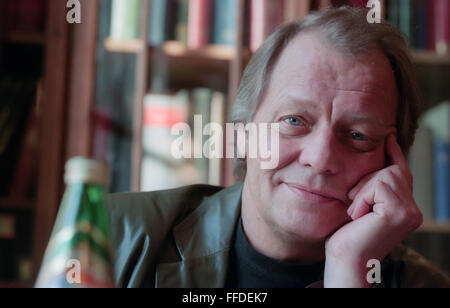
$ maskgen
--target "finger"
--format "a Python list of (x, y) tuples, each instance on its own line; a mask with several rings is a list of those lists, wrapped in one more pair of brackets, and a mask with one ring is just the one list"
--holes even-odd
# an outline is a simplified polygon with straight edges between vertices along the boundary
[(350, 207), (348, 213), (350, 217), (354, 220), (358, 219), (362, 217), (368, 213), (371, 212), (374, 202), (373, 203), (374, 195), (373, 197), (374, 192), (373, 190), (367, 189), (363, 189), (358, 195)]
[(365, 176), (351, 189), (347, 195), (347, 196), (350, 200), (354, 200), (356, 196), (363, 187), (371, 180), (376, 176), (379, 171), (376, 171)]
[(407, 196), (410, 194), (408, 186), (405, 184), (404, 180), (400, 178), (388, 168), (375, 174), (359, 191), (347, 211), (348, 215), (355, 219), (363, 216), (368, 213), (374, 204), (379, 203), (383, 203), (393, 199), (387, 195), (383, 194), (377, 199), (375, 199), (375, 192), (379, 187), (379, 183), (381, 182), (389, 186), (392, 195), (394, 195), (396, 200), (399, 200), (401, 195)]
[(398, 144), (394, 134), (391, 134), (388, 138), (386, 147), (386, 151), (392, 165), (397, 165), (401, 170), (403, 174), (404, 178), (407, 182), (411, 192), (413, 188), (413, 182), (412, 175), (410, 171), (405, 157), (399, 145)]
[(397, 142), (396, 138), (394, 134), (390, 134), (388, 138), (386, 144), (386, 151), (392, 165), (397, 165), (403, 170), (408, 170), (408, 166), (406, 160), (400, 147)]

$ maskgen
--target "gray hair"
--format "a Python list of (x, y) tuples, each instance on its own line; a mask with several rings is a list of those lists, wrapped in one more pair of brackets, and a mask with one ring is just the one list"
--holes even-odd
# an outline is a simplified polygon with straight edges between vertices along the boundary
[[(331, 8), (309, 14), (301, 21), (287, 23), (278, 28), (261, 46), (252, 57), (243, 74), (235, 103), (232, 108), (231, 121), (235, 123), (247, 123), (251, 122), (262, 99), (274, 66), (282, 52), (291, 41), (298, 35), (307, 31), (316, 32), (324, 42), (342, 53), (351, 57), (357, 57), (368, 53), (378, 47), (386, 56), (390, 62), (396, 81), (399, 94), (399, 105), (397, 114), (396, 125), (398, 133), (398, 142), (406, 156), (413, 143), (418, 123), (420, 99), (412, 63), (409, 57), (406, 40), (403, 34), (392, 25), (385, 21), (378, 23), (371, 24), (367, 22), (367, 10), (345, 7)], [(234, 159), (234, 173), (236, 177), (244, 177), (246, 172), (246, 159)]]

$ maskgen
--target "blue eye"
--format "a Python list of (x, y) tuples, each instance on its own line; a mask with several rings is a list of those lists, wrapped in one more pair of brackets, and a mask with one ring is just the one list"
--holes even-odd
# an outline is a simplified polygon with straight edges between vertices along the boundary
[(351, 134), (351, 138), (358, 141), (366, 141), (369, 139), (366, 136), (358, 132), (352, 132)]
[(290, 118), (286, 118), (284, 121), (291, 125), (295, 126), (299, 126), (302, 125), (302, 120), (300, 118), (296, 117), (288, 117)]

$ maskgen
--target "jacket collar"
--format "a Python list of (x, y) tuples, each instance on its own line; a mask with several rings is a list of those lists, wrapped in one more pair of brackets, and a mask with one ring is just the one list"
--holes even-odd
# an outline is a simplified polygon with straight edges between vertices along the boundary
[(157, 264), (156, 287), (224, 287), (228, 265), (228, 257), (232, 244), (232, 239), (240, 214), (240, 209), (243, 181), (204, 199), (202, 203), (184, 220), (174, 228), (174, 236), (178, 252), (182, 260), (176, 263), (162, 264)]

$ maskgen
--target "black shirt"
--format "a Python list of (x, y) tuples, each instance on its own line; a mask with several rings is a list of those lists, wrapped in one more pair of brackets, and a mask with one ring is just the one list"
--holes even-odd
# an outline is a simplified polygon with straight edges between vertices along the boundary
[(275, 260), (265, 256), (255, 250), (248, 241), (244, 233), (242, 226), (242, 220), (240, 219), (237, 225), (234, 240), (233, 247), (230, 253), (229, 266), (225, 287), (230, 288), (303, 288), (313, 283), (323, 279), (324, 262), (313, 265), (303, 265)]

